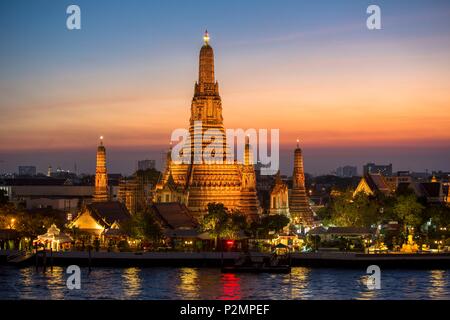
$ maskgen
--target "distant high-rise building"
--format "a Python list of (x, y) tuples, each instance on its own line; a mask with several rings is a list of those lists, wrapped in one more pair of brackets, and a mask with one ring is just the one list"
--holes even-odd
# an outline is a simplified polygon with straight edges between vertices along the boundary
[(103, 202), (108, 201), (108, 180), (106, 164), (106, 151), (103, 145), (103, 137), (100, 137), (101, 141), (97, 149), (96, 164), (95, 188), (94, 197), (94, 202)]
[(36, 174), (36, 166), (19, 166), (18, 169), (19, 176), (35, 176)]
[(139, 160), (138, 163), (138, 170), (142, 170), (155, 169), (155, 160), (152, 160), (147, 159), (143, 160)]
[(392, 164), (386, 165), (378, 165), (374, 163), (367, 163), (367, 164), (363, 166), (363, 173), (364, 175), (371, 174), (375, 174), (379, 173), (385, 176), (391, 176), (393, 171), (392, 170)]
[(52, 167), (50, 164), (48, 167), (47, 176), (50, 177), (52, 176)]
[(344, 166), (342, 167), (338, 167), (336, 170), (336, 175), (340, 177), (352, 177), (357, 176), (357, 167), (355, 166)]

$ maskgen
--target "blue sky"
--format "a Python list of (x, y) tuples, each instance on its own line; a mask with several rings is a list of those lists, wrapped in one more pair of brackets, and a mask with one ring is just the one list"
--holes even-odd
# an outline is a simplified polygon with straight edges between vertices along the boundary
[[(203, 31), (208, 28), (216, 55), (216, 69), (224, 105), (225, 125), (236, 127), (285, 127), (282, 171), (290, 172), (289, 143), (299, 134), (311, 156), (305, 167), (313, 173), (328, 172), (341, 164), (360, 164), (369, 161), (393, 162), (398, 168), (450, 170), (450, 135), (429, 129), (450, 125), (449, 113), (440, 115), (450, 98), (443, 93), (450, 87), (450, 1), (211, 1), (117, 1), (1, 0), (0, 5), (0, 107), (4, 116), (0, 121), (0, 159), (6, 159), (0, 172), (13, 171), (20, 164), (36, 164), (42, 172), (48, 164), (70, 168), (76, 160), (81, 171), (93, 171), (94, 164), (91, 160), (99, 134), (106, 134), (112, 157), (110, 163), (112, 171), (131, 172), (138, 158), (150, 157), (159, 159), (172, 128), (186, 126), (197, 68), (198, 52)], [(382, 30), (370, 33), (365, 26), (368, 4), (378, 4), (382, 11)], [(73, 32), (66, 29), (66, 7), (74, 3), (81, 7), (82, 29)], [(365, 95), (385, 92), (388, 98), (380, 99), (380, 107), (369, 107), (364, 111), (373, 117), (365, 118), (357, 108)], [(319, 125), (312, 127), (320, 112), (329, 115), (329, 123), (338, 118), (328, 135), (343, 137), (338, 141), (324, 141), (325, 129)], [(404, 130), (377, 135), (377, 128), (395, 125), (394, 119)], [(394, 109), (398, 105), (398, 111), (392, 117), (376, 111)], [(360, 78), (373, 88), (360, 88), (354, 85)], [(350, 135), (367, 137), (368, 144), (352, 139)], [(366, 118), (370, 132), (356, 125)], [(387, 146), (383, 146), (383, 138), (399, 136)], [(321, 102), (319, 98), (333, 99), (336, 94), (336, 104)], [(374, 80), (363, 80), (363, 75), (370, 76), (374, 65)], [(279, 107), (279, 118), (269, 105), (273, 96), (274, 111)], [(413, 131), (417, 128), (417, 138), (406, 139)], [(348, 120), (353, 109), (358, 118)], [(254, 122), (241, 122), (254, 116)], [(405, 158), (405, 152), (416, 156)], [(424, 94), (415, 97), (417, 90)], [(436, 116), (428, 120), (432, 111)], [(350, 150), (343, 155), (339, 150)]]

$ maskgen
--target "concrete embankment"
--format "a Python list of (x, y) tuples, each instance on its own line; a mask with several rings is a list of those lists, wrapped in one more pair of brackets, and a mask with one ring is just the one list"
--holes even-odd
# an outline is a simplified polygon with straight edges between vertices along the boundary
[[(223, 264), (230, 264), (242, 254), (235, 252), (145, 252), (140, 253), (132, 252), (95, 252), (55, 252), (51, 255), (47, 252), (45, 260), (41, 252), (38, 256), (38, 263), (40, 267), (45, 263), (48, 267), (52, 264), (64, 266), (74, 264), (81, 266), (90, 266), (122, 267), (133, 266), (156, 267), (160, 266), (171, 267), (219, 267)], [(434, 269), (439, 268), (450, 269), (450, 253), (430, 254), (371, 254), (340, 252), (316, 252), (314, 253), (292, 253), (291, 258), (292, 266), (346, 268), (362, 268), (372, 265), (388, 268), (415, 269), (419, 268)], [(36, 265), (36, 259), (35, 255), (22, 258), (16, 253), (9, 252), (10, 258), (6, 258), (6, 252), (0, 252), (0, 262), (19, 266)], [(268, 253), (252, 253), (251, 257), (270, 257)]]
[[(46, 253), (45, 260), (41, 251), (38, 256), (38, 265), (41, 266), (45, 263), (47, 266), (52, 265), (70, 265), (75, 264), (81, 266), (107, 266), (115, 267), (140, 266), (155, 267), (162, 266), (185, 267), (219, 267), (224, 263), (231, 263), (241, 255), (237, 252), (224, 252), (223, 254), (219, 252), (101, 252), (84, 252), (60, 252)], [(23, 266), (36, 264), (36, 256), (34, 255), (27, 260), (14, 263), (10, 260), (10, 264), (20, 265)], [(254, 255), (265, 255), (258, 253)], [(4, 259), (5, 263), (9, 259)]]
[(292, 254), (292, 265), (309, 267), (358, 268), (366, 267), (370, 265), (378, 265), (379, 267), (390, 268), (413, 269), (434, 269), (441, 268), (446, 269), (450, 268), (450, 253), (428, 253), (414, 254), (394, 253), (372, 254), (341, 252), (316, 252), (312, 253), (296, 253)]

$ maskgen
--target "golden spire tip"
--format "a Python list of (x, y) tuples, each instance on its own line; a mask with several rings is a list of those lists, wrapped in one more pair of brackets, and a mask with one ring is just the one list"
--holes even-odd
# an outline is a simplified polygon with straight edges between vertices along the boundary
[(205, 45), (208, 45), (210, 39), (209, 34), (207, 30), (206, 29), (203, 37), (203, 38)]

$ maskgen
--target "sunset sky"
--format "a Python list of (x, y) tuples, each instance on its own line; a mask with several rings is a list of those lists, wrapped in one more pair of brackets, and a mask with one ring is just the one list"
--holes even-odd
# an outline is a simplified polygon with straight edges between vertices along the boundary
[[(294, 142), (299, 138), (304, 151), (306, 171), (314, 174), (327, 173), (342, 165), (357, 165), (360, 172), (362, 164), (370, 161), (394, 164), (394, 170), (450, 170), (450, 1), (362, 1), (237, 1), (143, 1), (49, 1), (2, 0), (0, 4), (0, 173), (17, 171), (17, 165), (36, 165), (44, 173), (48, 165), (72, 170), (76, 162), (79, 172), (94, 172), (96, 146), (100, 135), (105, 136), (109, 172), (132, 173), (138, 159), (151, 158), (160, 162), (162, 149), (167, 148), (172, 130), (188, 126), (191, 100), (198, 70), (198, 55), (204, 30), (208, 29), (215, 52), (216, 76), (222, 97), (225, 126), (229, 128), (280, 128), (282, 172), (290, 175)], [(77, 3), (81, 8), (82, 30), (69, 31), (66, 27), (66, 7)], [(382, 30), (371, 31), (366, 28), (367, 6), (378, 3), (382, 13)]]

